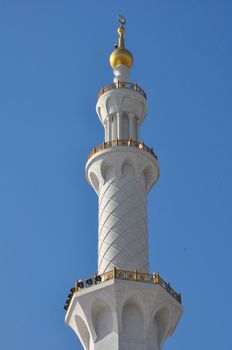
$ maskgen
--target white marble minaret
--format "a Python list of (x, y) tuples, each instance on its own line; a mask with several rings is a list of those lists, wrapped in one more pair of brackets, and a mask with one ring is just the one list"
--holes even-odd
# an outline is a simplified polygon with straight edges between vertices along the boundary
[(106, 350), (112, 349), (117, 350), (160, 350), (166, 338), (172, 334), (182, 313), (181, 298), (157, 273), (149, 275), (147, 217), (147, 194), (159, 178), (159, 169), (157, 158), (152, 149), (147, 147), (140, 139), (140, 127), (147, 113), (146, 93), (137, 85), (129, 81), (129, 72), (133, 62), (133, 56), (124, 46), (125, 19), (120, 16), (119, 38), (117, 47), (110, 56), (110, 61), (114, 75), (114, 82), (104, 87), (99, 94), (96, 109), (101, 122), (104, 128), (105, 140), (100, 146), (95, 147), (89, 156), (86, 166), (86, 175), (89, 182), (96, 192), (99, 199), (98, 250), (98, 273), (92, 278), (77, 281), (74, 288), (70, 292), (65, 307), (67, 311), (65, 321), (77, 334), (85, 350), (99, 349)]

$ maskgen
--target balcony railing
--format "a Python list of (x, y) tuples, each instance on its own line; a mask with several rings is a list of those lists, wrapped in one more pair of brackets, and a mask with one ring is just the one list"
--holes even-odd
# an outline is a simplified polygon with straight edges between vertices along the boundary
[(120, 82), (118, 81), (117, 83), (113, 83), (105, 86), (101, 89), (98, 95), (98, 99), (99, 98), (105, 93), (111, 90), (116, 89), (122, 88), (131, 89), (138, 92), (139, 93), (146, 99), (146, 94), (142, 88), (141, 88), (136, 84), (129, 82)]
[(113, 147), (122, 146), (127, 146), (134, 147), (145, 150), (151, 154), (157, 159), (157, 157), (153, 150), (153, 148), (150, 148), (147, 146), (142, 142), (134, 141), (130, 139), (128, 140), (121, 140), (115, 139), (117, 140), (107, 141), (109, 142), (104, 142), (101, 144), (93, 148), (92, 152), (89, 154), (88, 159), (98, 152), (105, 149)]
[(143, 273), (136, 271), (138, 270), (133, 271), (129, 271), (121, 270), (115, 268), (112, 270), (104, 273), (100, 275), (96, 275), (95, 274), (93, 278), (89, 278), (85, 280), (79, 280), (75, 282), (75, 287), (71, 288), (67, 299), (64, 308), (66, 310), (68, 310), (70, 304), (74, 293), (86, 288), (114, 279), (126, 280), (139, 282), (143, 282), (153, 284), (157, 284), (161, 286), (165, 290), (177, 301), (181, 304), (181, 294), (176, 292), (171, 286), (170, 283), (165, 282), (159, 275), (157, 272), (152, 274)]

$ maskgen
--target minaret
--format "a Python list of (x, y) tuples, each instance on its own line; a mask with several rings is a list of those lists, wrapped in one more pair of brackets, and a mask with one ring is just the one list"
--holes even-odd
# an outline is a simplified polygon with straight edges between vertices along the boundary
[(159, 178), (159, 167), (155, 153), (140, 140), (140, 127), (147, 113), (146, 93), (138, 85), (130, 82), (129, 74), (133, 61), (133, 56), (125, 47), (124, 41), (125, 27), (125, 18), (119, 16), (120, 25), (118, 29), (119, 38), (117, 47), (110, 56), (110, 62), (114, 75), (114, 82), (104, 87), (99, 93), (96, 110), (104, 129), (105, 139), (101, 145), (94, 148), (90, 154), (86, 166), (86, 177), (98, 195), (99, 201), (98, 246), (98, 272), (94, 277), (76, 281), (75, 287), (71, 288), (65, 307), (67, 311), (65, 321), (77, 334), (85, 350), (99, 349), (104, 350), (114, 349), (127, 350), (160, 350), (166, 338), (172, 334), (183, 311), (181, 304), (181, 297), (157, 273), (149, 274), (147, 218), (147, 194)]

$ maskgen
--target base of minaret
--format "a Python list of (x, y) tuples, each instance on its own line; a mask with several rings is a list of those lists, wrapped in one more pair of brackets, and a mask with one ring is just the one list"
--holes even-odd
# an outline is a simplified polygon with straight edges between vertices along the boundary
[[(167, 284), (160, 278), (158, 274), (143, 276), (152, 276), (145, 282), (133, 280), (138, 272), (132, 273), (124, 271), (117, 271), (117, 277), (115, 278), (108, 273), (106, 280), (102, 279), (101, 283), (93, 285), (87, 288), (80, 289), (74, 292), (72, 299), (67, 311), (65, 321), (75, 332), (79, 338), (85, 350), (92, 350), (96, 349), (107, 350), (160, 350), (166, 338), (172, 334), (183, 312), (180, 296)], [(152, 278), (157, 279), (152, 282)], [(144, 275), (140, 274), (139, 278)]]

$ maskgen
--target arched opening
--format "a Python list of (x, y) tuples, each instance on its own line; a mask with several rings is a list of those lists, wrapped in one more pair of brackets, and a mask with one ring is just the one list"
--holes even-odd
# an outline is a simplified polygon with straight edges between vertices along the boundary
[(144, 174), (145, 188), (147, 192), (150, 190), (153, 184), (154, 179), (154, 175), (152, 166), (148, 166), (144, 169), (143, 174)]
[(134, 171), (134, 169), (132, 165), (127, 161), (125, 161), (122, 166), (122, 172), (123, 176), (132, 177), (133, 177)]
[(123, 333), (126, 338), (136, 340), (140, 340), (144, 338), (144, 321), (143, 312), (140, 304), (137, 297), (131, 297), (126, 303), (123, 308), (122, 315), (123, 329)]
[(85, 350), (89, 350), (89, 345), (90, 337), (89, 332), (86, 325), (84, 321), (80, 316), (76, 316), (75, 319), (76, 325), (79, 335), (80, 340)]
[(96, 334), (97, 334), (98, 340), (98, 341), (101, 340), (111, 333), (113, 328), (113, 321), (112, 312), (110, 307), (106, 302), (99, 299), (94, 302), (94, 304), (92, 308), (92, 318)]
[(162, 308), (155, 314), (154, 319), (153, 321), (156, 327), (157, 331), (158, 339), (158, 343), (161, 347), (166, 337), (168, 332), (169, 322), (169, 310), (165, 307), (163, 308)]
[(99, 192), (99, 181), (96, 175), (92, 172), (90, 174), (90, 180), (92, 185), (97, 193)]
[(107, 162), (103, 162), (101, 168), (102, 174), (104, 181), (108, 182), (109, 181), (115, 177), (114, 170), (113, 166), (110, 164), (105, 163)]

